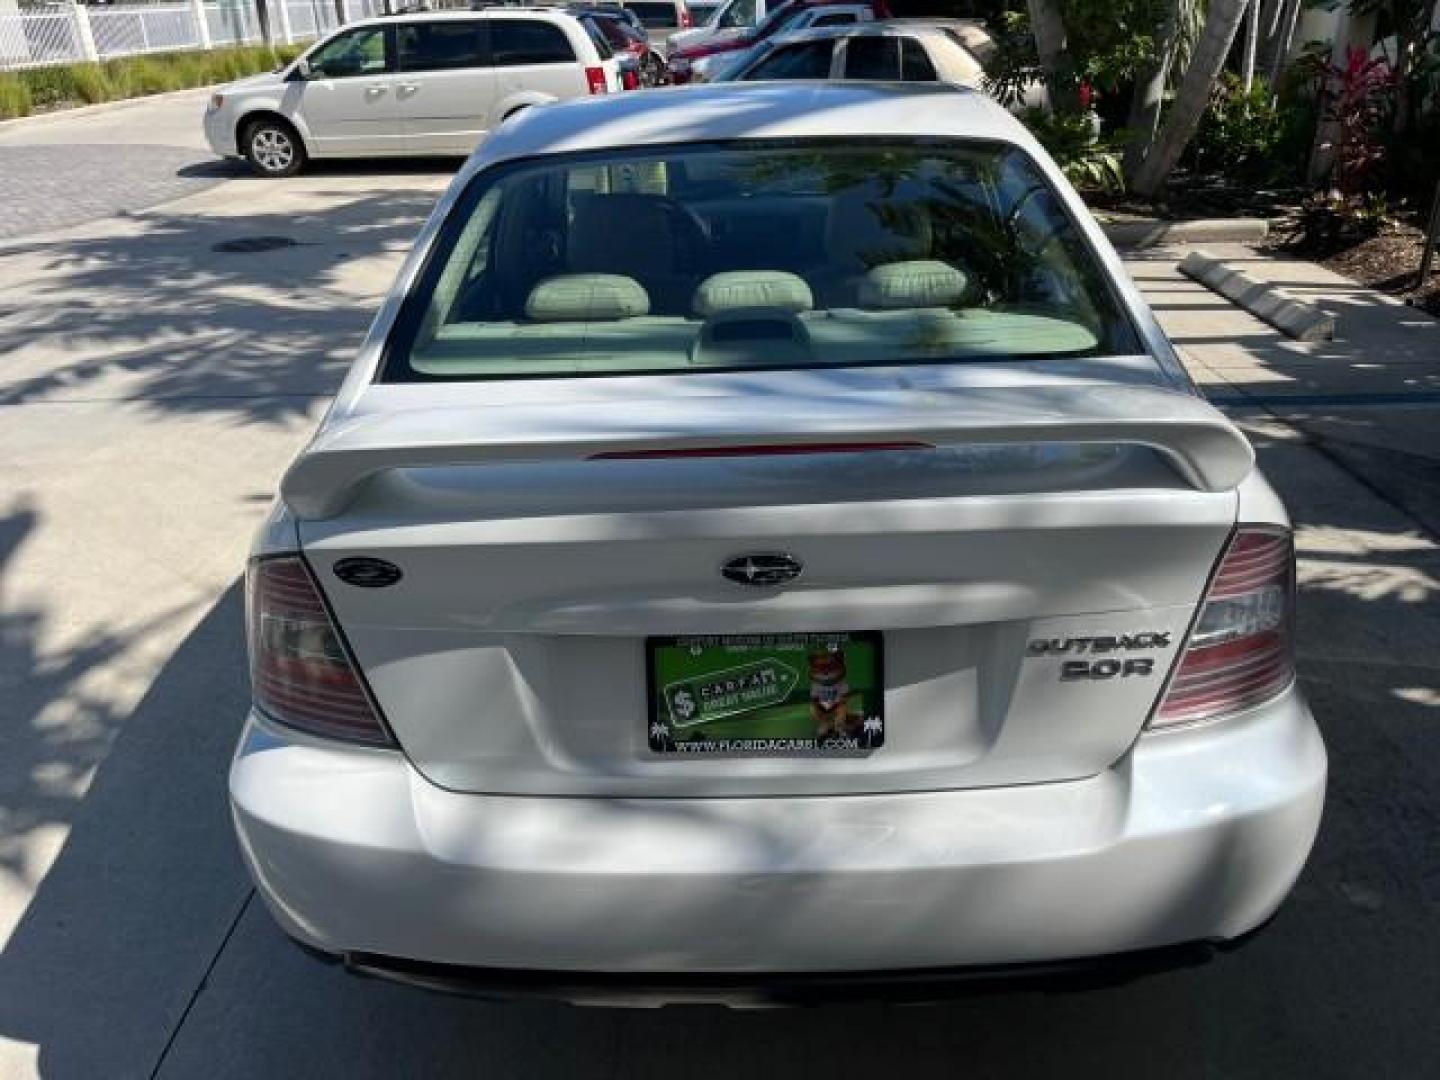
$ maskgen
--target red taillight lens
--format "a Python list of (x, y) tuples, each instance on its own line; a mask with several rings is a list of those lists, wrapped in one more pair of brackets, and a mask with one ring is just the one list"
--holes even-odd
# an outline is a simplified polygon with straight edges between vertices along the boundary
[(599, 66), (585, 67), (585, 72), (589, 93), (595, 95), (607, 93), (608, 87), (604, 68)]
[(1208, 719), (1259, 704), (1286, 689), (1294, 678), (1293, 643), (1294, 568), (1293, 540), (1290, 531), (1271, 527), (1241, 527), (1232, 538), (1206, 594), (1199, 618), (1192, 628), (1177, 669), (1164, 698), (1149, 726), (1156, 728)]
[(316, 735), (376, 745), (390, 745), (393, 741), (372, 705), (304, 562), (298, 557), (288, 556), (252, 561), (247, 574), (247, 613), (252, 693), (256, 705), (272, 719)]
[(628, 69), (622, 72), (622, 86), (624, 90), (636, 90), (639, 86), (639, 80), (636, 72)]

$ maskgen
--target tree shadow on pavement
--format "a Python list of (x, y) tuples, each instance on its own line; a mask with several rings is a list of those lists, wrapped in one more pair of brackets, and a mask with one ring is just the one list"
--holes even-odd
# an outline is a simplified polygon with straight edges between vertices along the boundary
[[(325, 190), (312, 186), (291, 193), (292, 208), (263, 213), (143, 215), (100, 231), (0, 247), (0, 272), (15, 282), (0, 312), (0, 355), (7, 355), (6, 379), (0, 385), (0, 406), (45, 401), (101, 399), (138, 402), (155, 413), (218, 413), (258, 422), (287, 420), (305, 412), (310, 400), (335, 391), (402, 256), (436, 198), (427, 191)], [(265, 252), (217, 252), (215, 244), (252, 237), (283, 237), (295, 245)]]
[[(54, 1077), (148, 1076), (250, 891), (229, 831), (224, 796), (226, 763), (249, 698), (244, 671), (241, 589), (233, 586), (172, 657), (138, 707), (122, 713), (94, 701), (63, 725), (44, 723), (39, 715), (5, 715), (8, 747), (18, 760), (5, 762), (0, 850), (41, 829), (69, 827), (68, 839), (0, 956), (0, 1040), (38, 1046), (41, 1076)], [(34, 671), (36, 700), (67, 695), (70, 681), (127, 644), (118, 638), (98, 641), (58, 659), (36, 656), (37, 616), (3, 615), (4, 672)], [(85, 795), (56, 796), (49, 777), (76, 775), (100, 765)], [(25, 527), (22, 515), (0, 527), (0, 537)], [(0, 873), (17, 872), (7, 859)]]

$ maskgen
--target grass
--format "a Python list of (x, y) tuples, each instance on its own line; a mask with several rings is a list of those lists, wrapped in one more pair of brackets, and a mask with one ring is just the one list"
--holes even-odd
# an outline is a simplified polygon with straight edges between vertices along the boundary
[(244, 46), (204, 51), (176, 52), (107, 60), (99, 63), (76, 63), (0, 73), (0, 120), (87, 104), (92, 104), (215, 84), (270, 70), (296, 57), (305, 46)]

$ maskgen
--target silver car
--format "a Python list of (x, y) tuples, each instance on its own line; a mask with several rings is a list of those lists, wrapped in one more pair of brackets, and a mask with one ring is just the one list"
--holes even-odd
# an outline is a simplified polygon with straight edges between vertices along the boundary
[(361, 969), (436, 985), (551, 987), (576, 1000), (615, 982), (667, 996), (728, 995), (819, 981), (1067, 960), (1245, 935), (1272, 915), (1302, 870), (1322, 813), (1327, 755), (1294, 678), (1292, 530), (1244, 435), (1199, 396), (1090, 215), (1037, 143), (1000, 106), (960, 87), (742, 83), (557, 104), (504, 125), (485, 142), (435, 209), (316, 436), (289, 469), (247, 572), (253, 702), (229, 776), (234, 819), (247, 863), (276, 920), (299, 941)]
[(877, 22), (808, 29), (783, 33), (750, 51), (742, 61), (729, 67), (712, 81), (756, 81), (838, 79), (902, 82), (946, 82), (983, 90), (985, 75), (981, 62), (946, 29), (920, 23)]

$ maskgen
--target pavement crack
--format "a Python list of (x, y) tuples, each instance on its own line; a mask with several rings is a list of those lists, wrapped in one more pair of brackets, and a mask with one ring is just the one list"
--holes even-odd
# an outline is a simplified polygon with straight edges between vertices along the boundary
[(255, 891), (252, 886), (247, 891), (215, 952), (208, 963), (204, 972), (188, 999), (180, 1017), (172, 1029), (149, 1075), (150, 1080), (156, 1080), (160, 1073), (166, 1060), (200, 996), (204, 991), (220, 959), (243, 919), (255, 896)]

